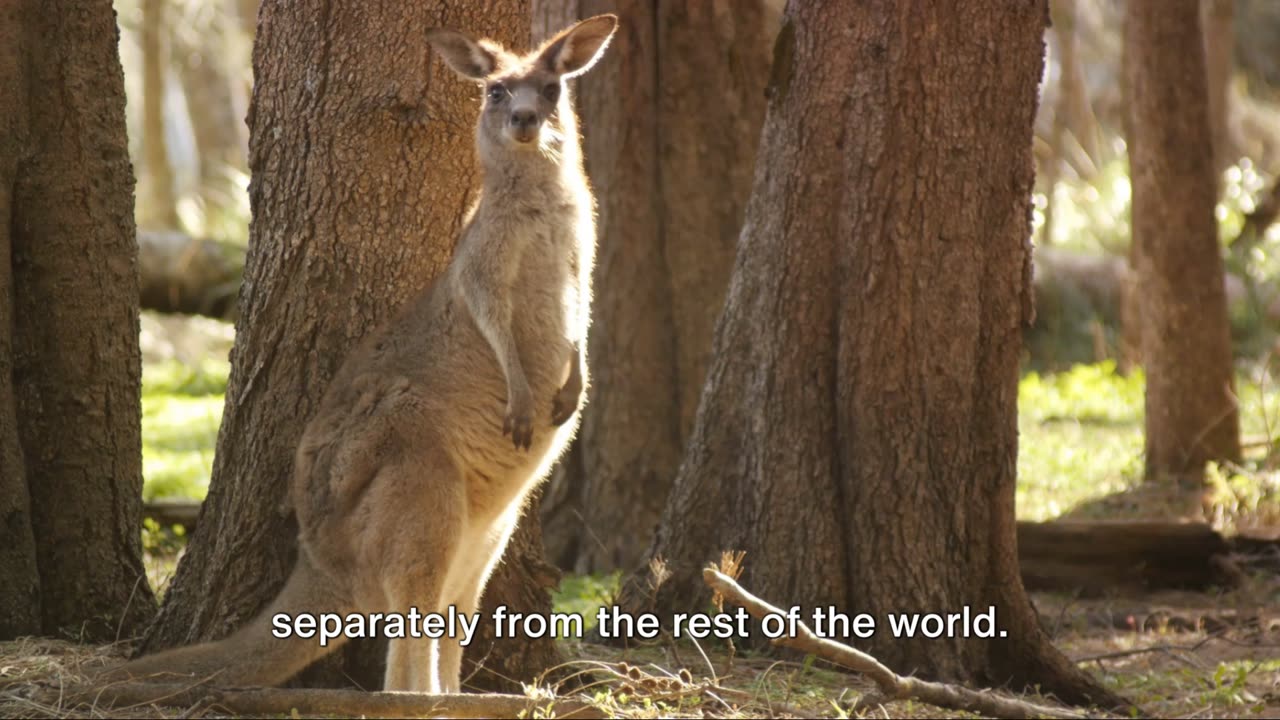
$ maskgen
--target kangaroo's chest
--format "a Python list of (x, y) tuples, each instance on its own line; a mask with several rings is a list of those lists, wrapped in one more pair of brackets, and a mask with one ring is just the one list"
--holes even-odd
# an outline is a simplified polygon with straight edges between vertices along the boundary
[(552, 217), (529, 235), (515, 283), (513, 314), (515, 325), (532, 339), (538, 337), (550, 341), (562, 339), (571, 343), (584, 338), (588, 296), (582, 271), (584, 259), (581, 240), (567, 217)]

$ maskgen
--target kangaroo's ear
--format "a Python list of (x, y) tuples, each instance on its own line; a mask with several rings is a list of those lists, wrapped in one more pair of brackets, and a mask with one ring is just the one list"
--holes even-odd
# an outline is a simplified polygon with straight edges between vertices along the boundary
[(450, 68), (466, 79), (479, 80), (488, 76), (496, 69), (497, 59), (493, 48), (484, 41), (479, 41), (461, 32), (440, 28), (431, 28), (426, 33), (426, 39)]
[(546, 44), (540, 55), (540, 60), (549, 71), (570, 79), (589, 70), (602, 55), (618, 25), (618, 18), (610, 13), (586, 19), (562, 31)]

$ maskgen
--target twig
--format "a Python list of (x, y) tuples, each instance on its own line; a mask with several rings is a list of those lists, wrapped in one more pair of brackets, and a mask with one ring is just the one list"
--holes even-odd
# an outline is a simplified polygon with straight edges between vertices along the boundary
[[(844, 644), (819, 637), (804, 622), (798, 622), (796, 637), (784, 636), (774, 639), (773, 643), (815, 655), (868, 676), (888, 699), (913, 698), (943, 708), (970, 711), (1001, 718), (1028, 718), (1041, 717), (1074, 719), (1088, 717), (1081, 712), (1023, 701), (986, 691), (975, 691), (963, 687), (900, 676), (871, 656)], [(784, 611), (752, 595), (731, 578), (712, 566), (703, 570), (704, 581), (710, 587), (760, 620), (770, 615), (787, 615)]]
[(561, 698), (542, 698), (503, 694), (431, 694), (391, 692), (369, 692), (335, 689), (226, 689), (184, 684), (157, 684), (141, 682), (125, 682), (99, 688), (85, 687), (74, 688), (64, 704), (85, 703), (100, 707), (134, 707), (158, 704), (181, 707), (202, 706), (217, 706), (238, 715), (263, 716), (295, 714), (382, 718), (449, 716), (455, 718), (516, 717), (554, 706), (555, 717), (574, 718), (601, 718), (606, 717), (598, 708), (581, 700)]

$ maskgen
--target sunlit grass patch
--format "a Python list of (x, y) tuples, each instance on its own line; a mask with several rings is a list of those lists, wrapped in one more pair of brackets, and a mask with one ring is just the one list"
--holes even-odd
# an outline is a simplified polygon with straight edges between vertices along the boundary
[[(1144, 377), (1140, 369), (1121, 376), (1111, 362), (1076, 366), (1067, 372), (1043, 375), (1032, 372), (1024, 376), (1019, 387), (1019, 446), (1017, 500), (1019, 520), (1047, 521), (1086, 506), (1077, 516), (1099, 517), (1132, 516), (1177, 518), (1201, 502), (1199, 498), (1163, 497), (1156, 486), (1142, 486), (1143, 458)], [(1235, 391), (1239, 402), (1241, 434), (1248, 448), (1242, 465), (1212, 465), (1208, 468), (1204, 505), (1214, 526), (1228, 530), (1274, 523), (1280, 518), (1280, 460), (1270, 443), (1280, 434), (1280, 397), (1276, 381), (1260, 365), (1248, 367), (1237, 375)], [(1111, 502), (1097, 503), (1107, 497)]]
[(1049, 375), (1029, 373), (1019, 383), (1019, 445), (1017, 504), (1019, 519), (1042, 521), (1061, 515), (1082, 502), (1129, 489), (1141, 481), (1143, 440), (1142, 428), (1144, 380), (1140, 370), (1121, 376), (1110, 361), (1092, 365), (1077, 365), (1071, 371)]

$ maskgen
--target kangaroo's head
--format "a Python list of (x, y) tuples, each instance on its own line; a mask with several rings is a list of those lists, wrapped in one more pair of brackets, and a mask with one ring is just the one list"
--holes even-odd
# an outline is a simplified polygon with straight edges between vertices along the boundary
[(603, 53), (617, 26), (617, 18), (612, 15), (600, 15), (582, 21), (560, 32), (537, 49), (524, 55), (512, 54), (495, 41), (474, 38), (462, 32), (438, 28), (427, 31), (427, 40), (450, 68), (464, 78), (479, 83), (483, 90), (483, 103), (476, 136), (483, 156), (502, 151), (554, 150), (566, 140), (565, 120), (572, 117), (563, 82), (588, 71)]

